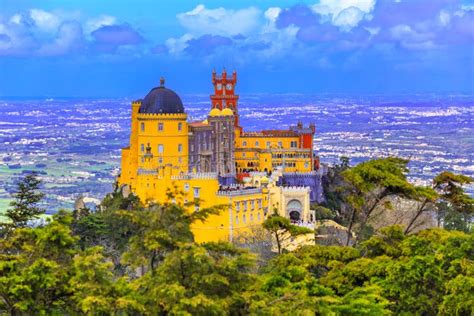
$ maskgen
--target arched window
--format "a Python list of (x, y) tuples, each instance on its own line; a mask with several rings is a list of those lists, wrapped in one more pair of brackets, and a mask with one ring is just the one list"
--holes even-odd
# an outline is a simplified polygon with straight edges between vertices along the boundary
[(255, 147), (259, 147), (259, 141), (256, 141), (255, 143)]
[(183, 149), (183, 148), (182, 144), (178, 144), (178, 152), (180, 152), (181, 153)]
[(235, 218), (235, 223), (238, 224), (239, 224), (239, 218), (237, 215)]
[(145, 129), (145, 124), (143, 121), (140, 126), (141, 126), (141, 131), (143, 132)]
[(161, 154), (164, 152), (164, 146), (161, 144), (159, 144), (158, 147), (158, 153)]
[(242, 146), (245, 147), (247, 146), (247, 142), (245, 141), (243, 141)]
[(182, 129), (182, 123), (180, 123), (182, 122), (178, 123), (178, 131), (181, 131)]
[(245, 225), (246, 221), (246, 216), (244, 213), (243, 218), (243, 220), (242, 220)]
[(163, 123), (158, 123), (158, 131), (163, 131), (164, 130), (164, 126)]

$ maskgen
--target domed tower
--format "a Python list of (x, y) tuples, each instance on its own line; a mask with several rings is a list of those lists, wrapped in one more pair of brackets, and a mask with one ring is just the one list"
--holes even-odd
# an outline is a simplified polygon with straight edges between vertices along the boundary
[(132, 103), (132, 127), (130, 139), (130, 147), (123, 150), (122, 157), (122, 173), (118, 182), (133, 185), (138, 175), (143, 174), (160, 176), (171, 175), (179, 175), (188, 171), (188, 134), (187, 117), (180, 97), (173, 91), (165, 87), (165, 81), (162, 77), (159, 86), (150, 90), (143, 100), (139, 100)]

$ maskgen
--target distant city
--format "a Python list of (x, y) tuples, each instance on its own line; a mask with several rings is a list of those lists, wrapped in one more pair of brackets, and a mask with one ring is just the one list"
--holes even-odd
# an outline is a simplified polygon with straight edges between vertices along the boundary
[[(247, 95), (241, 93), (239, 109), (241, 120), (249, 130), (257, 130), (270, 126), (285, 128), (300, 121), (316, 123), (315, 148), (323, 164), (337, 163), (341, 156), (348, 156), (352, 165), (371, 158), (393, 156), (411, 159), (409, 179), (419, 184), (429, 184), (430, 179), (443, 170), (474, 176), (474, 99), (470, 96), (455, 95), (449, 96), (424, 95), (351, 97), (291, 94), (269, 94)], [(43, 190), (47, 195), (45, 206), (50, 214), (61, 208), (71, 208), (76, 198), (82, 194), (91, 206), (98, 203), (105, 194), (111, 191), (120, 166), (120, 149), (128, 143), (130, 124), (130, 99), (53, 99), (31, 100), (8, 99), (0, 101), (0, 143), (3, 149), (0, 153), (0, 213), (7, 209), (15, 179), (31, 171), (37, 171), (44, 182)], [(204, 119), (208, 112), (210, 103), (208, 94), (194, 95), (181, 95), (186, 109), (192, 120)], [(467, 189), (473, 195), (474, 187)]]

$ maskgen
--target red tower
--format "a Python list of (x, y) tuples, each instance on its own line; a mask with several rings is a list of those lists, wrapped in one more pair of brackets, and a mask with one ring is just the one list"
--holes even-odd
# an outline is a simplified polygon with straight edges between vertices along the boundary
[(225, 108), (229, 108), (233, 110), (235, 119), (234, 125), (239, 128), (238, 102), (239, 96), (234, 94), (235, 90), (235, 86), (237, 82), (237, 74), (235, 70), (233, 71), (232, 76), (227, 76), (225, 67), (221, 75), (216, 75), (215, 69), (212, 74), (212, 83), (214, 87), (214, 94), (210, 96), (212, 104), (212, 108), (217, 108), (221, 110)]

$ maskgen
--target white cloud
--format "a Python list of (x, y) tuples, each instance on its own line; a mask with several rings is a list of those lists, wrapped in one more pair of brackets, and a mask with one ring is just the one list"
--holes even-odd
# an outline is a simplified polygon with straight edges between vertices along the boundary
[(20, 24), (22, 20), (22, 16), (20, 14), (16, 14), (12, 16), (9, 21), (11, 22), (9, 23), (16, 24)]
[(39, 29), (46, 31), (53, 31), (57, 30), (57, 29), (61, 23), (61, 19), (56, 15), (52, 13), (39, 9), (31, 9), (29, 12), (31, 18)]
[(333, 23), (335, 25), (340, 27), (344, 30), (349, 30), (358, 25), (361, 20), (365, 19), (369, 19), (373, 16), (369, 15), (373, 10), (375, 6), (376, 0), (321, 0), (319, 3), (315, 4), (311, 7), (314, 12), (322, 16)]
[(333, 24), (342, 28), (342, 29), (349, 30), (354, 27), (358, 25), (361, 20), (364, 19), (365, 13), (359, 9), (355, 7), (350, 7), (341, 11), (338, 15), (333, 18)]
[(445, 26), (449, 24), (451, 18), (450, 13), (445, 10), (441, 10), (439, 14), (439, 21), (442, 26)]
[(108, 26), (112, 25), (117, 24), (117, 20), (115, 17), (107, 15), (101, 15), (101, 16), (87, 20), (85, 24), (84, 30), (86, 34), (89, 34), (103, 26)]
[(38, 54), (45, 56), (51, 56), (62, 55), (74, 51), (82, 46), (83, 34), (81, 25), (77, 22), (66, 22), (59, 27), (57, 35), (53, 42), (45, 44), (39, 49)]
[(281, 8), (277, 7), (270, 7), (265, 11), (264, 15), (266, 19), (273, 23), (275, 23), (278, 17), (282, 10)]
[(190, 34), (185, 34), (179, 38), (170, 38), (166, 40), (165, 45), (167, 48), (169, 53), (174, 55), (178, 55), (189, 45), (186, 43), (194, 37)]
[(436, 46), (433, 41), (434, 37), (434, 34), (429, 32), (418, 32), (408, 25), (404, 24), (400, 24), (390, 28), (390, 33), (393, 39), (397, 41), (404, 47), (410, 49), (422, 50), (425, 49), (431, 49)]
[(190, 11), (183, 13), (177, 15), (179, 22), (187, 29), (188, 33), (198, 36), (206, 34), (229, 36), (240, 34), (247, 35), (256, 29), (257, 29), (261, 22), (260, 19), (261, 11), (255, 7), (251, 7), (238, 10), (228, 10), (222, 7), (215, 9), (207, 9), (204, 5), (200, 4)]

